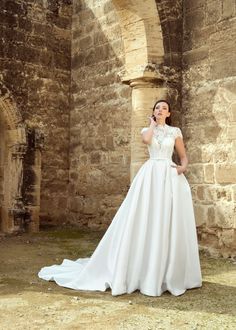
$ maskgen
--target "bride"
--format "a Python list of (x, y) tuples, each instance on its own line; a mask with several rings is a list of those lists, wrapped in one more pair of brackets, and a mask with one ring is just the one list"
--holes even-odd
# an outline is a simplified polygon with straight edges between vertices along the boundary
[[(49, 281), (54, 281), (61, 286), (76, 290), (104, 291), (109, 287), (113, 296), (129, 293), (139, 290), (143, 294), (150, 296), (160, 296), (165, 290), (176, 296), (183, 294), (187, 289), (202, 287), (202, 281), (195, 221), (191, 192), (189, 184), (183, 173), (187, 167), (188, 161), (185, 150), (181, 128), (170, 126), (170, 119), (171, 111), (169, 102), (165, 100), (159, 100), (154, 105), (149, 127), (144, 127), (141, 131), (142, 140), (147, 146), (150, 158), (140, 167), (132, 182), (126, 196), (118, 209), (107, 230), (91, 256), (87, 258), (79, 258), (75, 260), (64, 259), (60, 265), (44, 266), (37, 275), (42, 279)], [(174, 146), (180, 159), (180, 166), (172, 161)]]

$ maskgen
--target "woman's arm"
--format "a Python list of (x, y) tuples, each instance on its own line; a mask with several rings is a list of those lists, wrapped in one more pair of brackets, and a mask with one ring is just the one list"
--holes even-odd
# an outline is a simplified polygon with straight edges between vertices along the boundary
[(151, 144), (152, 139), (153, 135), (153, 130), (156, 125), (156, 123), (153, 119), (152, 117), (149, 117), (151, 121), (150, 124), (149, 128), (142, 133), (142, 141), (146, 144)]
[(179, 165), (177, 166), (177, 170), (178, 174), (179, 174), (183, 173), (186, 169), (188, 164), (188, 159), (187, 157), (185, 148), (183, 140), (181, 137), (177, 137), (175, 140), (175, 147), (178, 155), (180, 159), (181, 165)]

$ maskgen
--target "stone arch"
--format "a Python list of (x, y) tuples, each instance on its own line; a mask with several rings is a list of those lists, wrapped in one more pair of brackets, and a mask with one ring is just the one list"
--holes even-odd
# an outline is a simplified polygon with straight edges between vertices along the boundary
[(0, 158), (2, 176), (1, 174), (1, 197), (2, 195), (0, 209), (1, 207), (1, 229), (5, 232), (13, 232), (16, 228), (16, 224), (14, 210), (19, 210), (23, 208), (23, 205), (19, 205), (21, 201), (22, 197), (21, 189), (23, 181), (23, 159), (27, 149), (26, 132), (21, 115), (17, 107), (9, 90), (0, 82), (0, 117), (3, 131), (1, 132), (3, 139), (1, 145), (1, 160)]
[(14, 101), (13, 97), (8, 89), (4, 86), (2, 82), (0, 82), (0, 108), (1, 116), (4, 120), (6, 126), (8, 143), (8, 147), (12, 148), (17, 145), (22, 145), (22, 146), (26, 145), (26, 131), (21, 114), (17, 107), (16, 103)]
[[(36, 172), (37, 182), (40, 181), (40, 171), (33, 168), (32, 164), (41, 164), (41, 155), (38, 150), (30, 148), (30, 137), (33, 131), (27, 128), (19, 111), (13, 97), (8, 89), (0, 81), (0, 116), (3, 140), (0, 146), (0, 166), (1, 172), (0, 179), (1, 183), (0, 216), (0, 227), (3, 232), (9, 233), (25, 229), (26, 223), (29, 224), (29, 230), (34, 231), (38, 231), (39, 217), (39, 203), (36, 205), (27, 205), (25, 195), (28, 188), (25, 184), (25, 173), (31, 171)], [(40, 192), (37, 185), (30, 188), (32, 193), (39, 201)], [(26, 160), (31, 158), (31, 164)], [(35, 130), (33, 134), (35, 137)]]
[(17, 129), (23, 122), (22, 117), (15, 103), (11, 94), (7, 88), (0, 82), (0, 110), (6, 122), (8, 129), (13, 130)]
[(151, 0), (147, 2), (140, 0), (113, 0), (114, 7), (116, 8), (120, 22), (121, 29), (125, 53), (125, 69), (126, 71), (124, 75), (123, 81), (133, 79), (131, 78), (136, 78), (141, 75), (145, 75), (146, 69), (149, 74), (148, 76), (155, 76), (155, 73), (150, 74), (150, 64), (159, 64), (163, 62), (164, 52), (163, 39), (160, 21), (155, 0)]
[(128, 84), (132, 87), (132, 103), (131, 126), (131, 152), (130, 175), (131, 182), (147, 155), (147, 151), (140, 138), (140, 130), (147, 121), (147, 116), (149, 116), (154, 102), (159, 98), (164, 98), (167, 94), (167, 88), (165, 87), (164, 78), (159, 69), (164, 60), (164, 51), (162, 31), (157, 6), (155, 0), (144, 1), (142, 0), (112, 0), (113, 4), (117, 11), (120, 23), (125, 54), (125, 68), (121, 75), (122, 82)]

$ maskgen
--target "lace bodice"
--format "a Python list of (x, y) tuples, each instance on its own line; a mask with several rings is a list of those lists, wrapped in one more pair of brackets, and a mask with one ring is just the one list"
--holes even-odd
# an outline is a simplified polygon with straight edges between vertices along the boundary
[[(153, 136), (152, 139), (151, 144), (147, 144), (150, 157), (151, 158), (167, 158), (171, 160), (174, 148), (176, 138), (179, 137), (183, 138), (182, 132), (181, 132), (180, 128), (170, 126), (166, 124), (163, 126), (159, 125), (154, 128)], [(142, 128), (141, 133), (145, 132), (144, 131), (148, 130), (149, 127), (146, 127)]]

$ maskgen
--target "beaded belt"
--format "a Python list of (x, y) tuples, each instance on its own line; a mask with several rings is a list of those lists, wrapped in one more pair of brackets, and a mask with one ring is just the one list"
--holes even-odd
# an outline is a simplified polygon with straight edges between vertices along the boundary
[(160, 160), (167, 160), (171, 161), (171, 159), (167, 157), (149, 157), (149, 159)]

